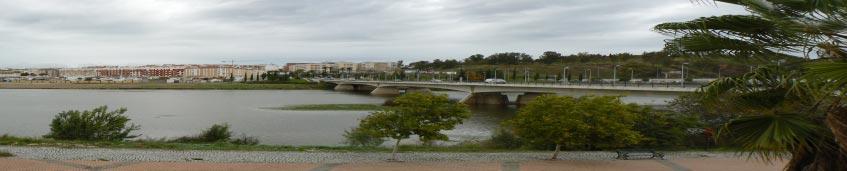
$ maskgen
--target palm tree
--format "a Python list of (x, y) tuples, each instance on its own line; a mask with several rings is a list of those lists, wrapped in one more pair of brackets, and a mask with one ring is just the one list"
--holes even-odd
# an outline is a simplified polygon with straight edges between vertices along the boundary
[(792, 158), (787, 167), (788, 170), (847, 170), (847, 121), (847, 107), (844, 102), (847, 82), (847, 8), (847, 1), (839, 0), (716, 0), (721, 2), (745, 6), (753, 15), (728, 15), (699, 18), (691, 21), (659, 24), (654, 29), (658, 32), (676, 37), (666, 42), (666, 50), (679, 54), (709, 56), (723, 55), (757, 59), (789, 58), (793, 56), (803, 56), (803, 60), (793, 62), (798, 68), (792, 70), (778, 66), (763, 67), (742, 76), (722, 79), (703, 87), (700, 92), (705, 95), (704, 100), (720, 107), (731, 108), (740, 115), (725, 125), (720, 136), (749, 150), (763, 159), (768, 160), (786, 156), (782, 152), (790, 152)]

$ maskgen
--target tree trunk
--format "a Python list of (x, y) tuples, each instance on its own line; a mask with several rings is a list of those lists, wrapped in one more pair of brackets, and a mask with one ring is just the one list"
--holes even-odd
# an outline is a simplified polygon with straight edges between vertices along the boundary
[(558, 158), (558, 157), (560, 150), (560, 146), (561, 146), (560, 144), (556, 144), (554, 153), (553, 154), (553, 155), (550, 160), (557, 160)]
[(401, 139), (396, 139), (396, 142), (394, 147), (393, 148), (392, 154), (392, 158), (388, 160), (393, 161), (399, 161), (397, 157), (397, 153)]
[(837, 142), (840, 146), (843, 152), (847, 154), (847, 109), (839, 104), (834, 104), (835, 106), (830, 109), (826, 118), (827, 125), (829, 126)]

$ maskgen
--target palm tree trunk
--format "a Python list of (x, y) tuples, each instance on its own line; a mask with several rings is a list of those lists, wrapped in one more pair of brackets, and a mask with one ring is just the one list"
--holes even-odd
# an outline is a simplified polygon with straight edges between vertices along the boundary
[(396, 142), (394, 147), (393, 148), (391, 161), (399, 161), (397, 157), (397, 153), (398, 149), (401, 139), (396, 139)]
[(844, 153), (847, 153), (847, 108), (840, 106), (840, 104), (834, 104), (835, 106), (830, 109), (826, 118), (827, 125), (829, 126), (836, 140)]
[(553, 155), (550, 160), (557, 160), (558, 158), (558, 157), (560, 150), (560, 146), (561, 146), (560, 144), (556, 144), (555, 150), (553, 154)]

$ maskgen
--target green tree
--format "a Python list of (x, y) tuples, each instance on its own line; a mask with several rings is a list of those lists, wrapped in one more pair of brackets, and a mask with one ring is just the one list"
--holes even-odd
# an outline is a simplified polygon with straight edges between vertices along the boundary
[(536, 80), (540, 79), (540, 74), (539, 73), (535, 73), (534, 77), (533, 78), (533, 82), (538, 81)]
[(635, 129), (642, 134), (644, 138), (639, 142), (638, 146), (642, 147), (667, 148), (682, 147), (686, 145), (688, 135), (687, 131), (692, 128), (701, 128), (701, 125), (697, 118), (690, 115), (681, 114), (661, 111), (655, 111), (647, 107), (644, 107), (637, 112), (637, 120), (635, 125)]
[(618, 148), (637, 143), (643, 137), (633, 129), (635, 123), (638, 106), (623, 104), (618, 97), (608, 96), (587, 96), (576, 98), (565, 96), (545, 95), (538, 97), (520, 110), (515, 118), (506, 122), (513, 130), (516, 135), (534, 144), (555, 144), (555, 151), (550, 159), (557, 159), (561, 147), (586, 147), (590, 149), (601, 149)]
[(484, 60), (485, 56), (481, 54), (474, 54), (476, 55), (472, 55), (465, 59), (464, 58), (464, 63), (469, 64), (480, 64), (484, 62)]
[(375, 112), (361, 120), (359, 128), (380, 136), (395, 139), (395, 145), (392, 152), (391, 160), (397, 160), (397, 152), (401, 140), (406, 139), (413, 135), (418, 135), (423, 142), (427, 142), (437, 140), (448, 140), (448, 137), (439, 131), (453, 129), (456, 125), (461, 123), (471, 115), (468, 108), (463, 104), (450, 101), (446, 95), (434, 95), (430, 93), (408, 93), (399, 97), (394, 100), (395, 107)]
[(668, 42), (666, 49), (674, 53), (717, 56), (722, 55), (758, 59), (780, 59), (799, 54), (809, 60), (813, 54), (819, 58), (815, 63), (808, 60), (786, 65), (805, 65), (807, 70), (797, 68), (789, 69), (782, 65), (763, 67), (745, 75), (721, 79), (704, 87), (702, 94), (708, 96), (706, 100), (716, 107), (729, 108), (740, 115), (725, 124), (720, 137), (741, 146), (765, 160), (777, 159), (788, 155), (782, 152), (787, 150), (792, 158), (786, 167), (787, 170), (847, 170), (847, 164), (839, 161), (847, 161), (847, 106), (843, 103), (847, 74), (847, 5), (846, 1), (816, 0), (797, 1), (775, 0), (718, 0), (746, 7), (754, 15), (728, 15), (707, 17), (685, 22), (666, 23), (655, 26), (656, 31), (676, 37)]
[(356, 146), (369, 147), (382, 145), (385, 141), (384, 137), (380, 136), (380, 133), (373, 130), (364, 129), (358, 128), (353, 128), (349, 130), (345, 130), (344, 136), (346, 140), (344, 143), (352, 146)]
[(127, 116), (123, 115), (127, 110), (122, 108), (112, 111), (108, 111), (108, 106), (101, 106), (90, 111), (86, 110), (81, 112), (76, 110), (64, 111), (55, 116), (50, 125), (50, 132), (43, 137), (64, 140), (95, 140), (118, 141), (131, 138), (134, 138), (140, 135), (131, 135), (132, 131), (140, 130), (140, 126), (132, 124), (127, 125), (130, 120)]
[(540, 57), (539, 55), (539, 59), (537, 59), (538, 62), (546, 64), (551, 64), (556, 62), (562, 60), (563, 57), (560, 53), (552, 51), (546, 51), (548, 52), (544, 52)]

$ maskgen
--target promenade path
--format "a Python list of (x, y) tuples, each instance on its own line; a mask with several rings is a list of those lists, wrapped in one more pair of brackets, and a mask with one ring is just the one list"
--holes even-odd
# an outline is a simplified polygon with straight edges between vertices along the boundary
[[(668, 160), (615, 160), (610, 157), (611, 152), (564, 152), (561, 160), (554, 161), (544, 160), (547, 153), (401, 153), (404, 162), (387, 162), (382, 160), (390, 154), (383, 153), (333, 152), (251, 152), (229, 151), (180, 151), (158, 150), (56, 148), (46, 147), (20, 147), (0, 146), (0, 150), (9, 151), (17, 157), (0, 158), (0, 170), (215, 170), (283, 170), (306, 171), (414, 171), (422, 170), (429, 171), (548, 171), (568, 170), (579, 171), (608, 171), (621, 170), (644, 171), (774, 171), (781, 170), (786, 161), (767, 163), (738, 157), (731, 153), (695, 152), (668, 152)], [(275, 158), (274, 160), (262, 160), (256, 156)]]

